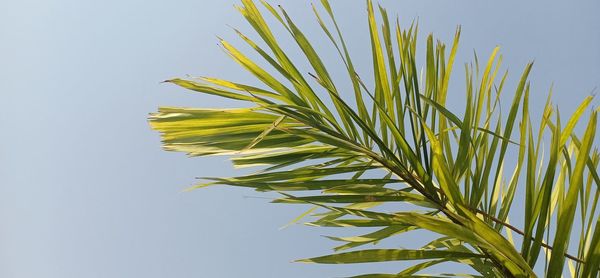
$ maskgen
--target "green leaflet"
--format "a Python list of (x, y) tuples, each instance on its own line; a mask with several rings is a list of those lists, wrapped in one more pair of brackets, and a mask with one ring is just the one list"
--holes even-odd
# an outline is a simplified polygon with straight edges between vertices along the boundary
[(437, 206), (420, 195), (416, 194), (399, 191), (393, 192), (382, 194), (373, 194), (351, 195), (330, 195), (308, 196), (288, 198), (277, 199), (272, 202), (277, 203), (302, 204), (311, 203), (361, 203), (384, 202), (408, 202), (420, 206), (430, 208), (437, 208)]
[(306, 259), (298, 260), (298, 262), (330, 264), (338, 264), (359, 263), (409, 260), (436, 259), (441, 258), (452, 258), (456, 259), (465, 258), (482, 257), (482, 255), (466, 252), (458, 252), (443, 250), (418, 250), (396, 249), (375, 249), (371, 250), (355, 251), (318, 257)]
[(377, 227), (388, 226), (393, 225), (393, 221), (382, 220), (368, 219), (337, 219), (333, 220), (327, 220), (316, 222), (305, 223), (310, 226), (329, 227)]
[(327, 237), (330, 239), (338, 241), (343, 241), (348, 243), (338, 246), (334, 248), (335, 252), (340, 251), (358, 247), (369, 243), (375, 244), (380, 241), (389, 237), (417, 229), (418, 228), (414, 226), (400, 225), (392, 225), (368, 234), (352, 237), (345, 237), (341, 238), (337, 237)]
[(290, 198), (276, 199), (273, 203), (304, 203), (308, 202), (327, 203), (351, 203), (374, 202), (388, 202), (395, 201), (418, 202), (427, 202), (425, 198), (419, 195), (398, 191), (400, 192), (391, 193), (384, 195), (330, 195), (308, 196)]
[(350, 278), (399, 278), (416, 277), (414, 278), (421, 277), (426, 278), (430, 277), (441, 278), (457, 277), (472, 278), (485, 277), (483, 276), (474, 275), (466, 274), (453, 274), (443, 273), (441, 274), (419, 274), (411, 275), (389, 274), (368, 274), (349, 277)]

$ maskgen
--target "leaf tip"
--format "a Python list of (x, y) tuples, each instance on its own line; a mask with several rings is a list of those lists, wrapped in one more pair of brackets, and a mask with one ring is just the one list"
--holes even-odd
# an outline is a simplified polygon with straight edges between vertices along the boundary
[(315, 262), (310, 259), (300, 259), (292, 261), (294, 263), (313, 263)]

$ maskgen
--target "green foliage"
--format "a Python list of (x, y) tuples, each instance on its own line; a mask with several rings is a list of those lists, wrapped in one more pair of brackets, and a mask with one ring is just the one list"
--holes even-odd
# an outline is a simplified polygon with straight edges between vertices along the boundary
[[(597, 208), (600, 182), (597, 172), (600, 155), (593, 146), (597, 122), (597, 112), (593, 110), (581, 138), (573, 130), (586, 112), (592, 97), (587, 98), (563, 126), (557, 109), (548, 100), (538, 127), (533, 125), (529, 112), (530, 88), (528, 77), (533, 64), (525, 66), (506, 117), (501, 114), (499, 102), (507, 74), (499, 74), (502, 58), (495, 48), (482, 69), (477, 62), (465, 65), (465, 112), (461, 115), (451, 112), (445, 106), (460, 34), (458, 28), (451, 49), (428, 35), (423, 73), (417, 70), (417, 29), (414, 25), (406, 29), (390, 22), (386, 10), (380, 7), (381, 24), (377, 21), (372, 2), (368, 1), (368, 24), (372, 51), (374, 88), (369, 88), (358, 75), (328, 0), (321, 1), (325, 14), (313, 7), (317, 19), (326, 36), (338, 52), (353, 92), (343, 92), (333, 80), (325, 64), (311, 43), (285, 11), (262, 1), (264, 8), (290, 33), (312, 68), (311, 73), (303, 74), (288, 56), (252, 0), (243, 0), (237, 8), (254, 29), (268, 49), (264, 49), (249, 37), (236, 30), (238, 35), (265, 60), (257, 63), (226, 41), (220, 41), (230, 57), (263, 83), (265, 89), (214, 78), (174, 79), (166, 81), (191, 90), (250, 103), (252, 108), (216, 109), (162, 108), (150, 117), (151, 126), (162, 133), (165, 150), (187, 152), (191, 156), (228, 154), (236, 167), (262, 166), (261, 171), (250, 175), (228, 178), (208, 178), (193, 188), (219, 184), (279, 192), (283, 196), (275, 203), (308, 204), (314, 207), (294, 221), (311, 214), (316, 219), (308, 225), (327, 227), (370, 227), (378, 230), (355, 237), (329, 237), (341, 243), (333, 254), (299, 261), (329, 264), (417, 260), (413, 266), (396, 274), (370, 274), (356, 277), (428, 277), (420, 272), (447, 261), (465, 264), (484, 277), (535, 277), (534, 268), (543, 271), (540, 275), (559, 277), (567, 272), (574, 277), (598, 277), (600, 264), (600, 225)], [(419, 249), (368, 249), (343, 252), (415, 230), (428, 230), (440, 237)], [(390, 202), (407, 203), (406, 210), (381, 212), (377, 207)], [(523, 217), (524, 228), (518, 228), (509, 224), (508, 215)], [(281, 79), (276, 78), (270, 71), (276, 71)], [(513, 232), (522, 236), (513, 240)], [(544, 145), (544, 135), (551, 139)], [(514, 212), (516, 202), (522, 202)]]

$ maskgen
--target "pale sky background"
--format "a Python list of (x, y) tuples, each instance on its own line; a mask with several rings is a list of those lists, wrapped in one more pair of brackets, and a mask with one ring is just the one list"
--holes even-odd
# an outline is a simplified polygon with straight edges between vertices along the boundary
[[(141, 277), (339, 277), (369, 272), (399, 271), (404, 264), (339, 266), (289, 263), (295, 259), (326, 254), (335, 244), (319, 236), (335, 231), (296, 225), (283, 231), (278, 229), (303, 211), (303, 207), (269, 204), (267, 200), (243, 197), (261, 195), (249, 190), (218, 187), (186, 193), (180, 191), (192, 183), (196, 176), (230, 176), (238, 174), (224, 158), (187, 158), (182, 154), (162, 151), (157, 133), (149, 129), (146, 118), (161, 105), (201, 107), (230, 107), (233, 103), (214, 97), (189, 93), (172, 85), (158, 84), (165, 79), (186, 74), (218, 76), (241, 81), (255, 82), (218, 48), (216, 35), (231, 39), (240, 46), (227, 24), (250, 31), (232, 5), (238, 1), (175, 0), (171, 1), (111, 0), (0, 0), (0, 278)], [(555, 85), (554, 99), (564, 116), (596, 87), (600, 86), (600, 2), (595, 0), (573, 1), (474, 1), (389, 0), (380, 2), (406, 26), (413, 18), (419, 18), (422, 35), (431, 32), (448, 42), (457, 25), (462, 24), (463, 36), (456, 69), (458, 73), (471, 57), (474, 48), (483, 60), (495, 45), (501, 45), (506, 65), (511, 71), (506, 93), (511, 95), (514, 82), (527, 61), (536, 59), (532, 77), (534, 105), (542, 106), (552, 81)], [(365, 1), (337, 1), (332, 3), (359, 69), (369, 73), (370, 52), (365, 14)], [(281, 3), (314, 40), (326, 41), (314, 18), (308, 1), (271, 1)], [(460, 106), (463, 94), (460, 90), (463, 80), (457, 75), (454, 79), (449, 106)], [(334, 54), (328, 44), (322, 43), (325, 55)], [(332, 71), (342, 74), (342, 68), (332, 66)], [(282, 40), (291, 43), (287, 36), (281, 35)], [(400, 241), (397, 246), (410, 245)]]

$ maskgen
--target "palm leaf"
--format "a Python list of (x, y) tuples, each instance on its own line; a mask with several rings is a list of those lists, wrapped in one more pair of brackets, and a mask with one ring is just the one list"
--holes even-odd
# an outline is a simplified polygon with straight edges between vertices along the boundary
[[(592, 112), (584, 135), (577, 137), (576, 125), (590, 109), (591, 97), (585, 98), (563, 127), (559, 113), (548, 98), (540, 121), (533, 121), (529, 111), (531, 105), (529, 76), (533, 63), (527, 64), (517, 84), (506, 117), (498, 107), (508, 74), (501, 74), (502, 58), (498, 47), (493, 50), (482, 68), (476, 54), (473, 63), (465, 65), (465, 108), (461, 116), (447, 108), (451, 75), (457, 54), (461, 29), (457, 29), (450, 49), (431, 35), (427, 36), (423, 75), (416, 69), (421, 65), (417, 50), (418, 24), (403, 30), (398, 21), (393, 22), (385, 9), (380, 6), (378, 15), (372, 1), (368, 0), (366, 23), (371, 51), (373, 76), (369, 83), (361, 78), (328, 0), (320, 0), (327, 18), (313, 5), (313, 11), (325, 37), (339, 55), (341, 68), (329, 65), (320, 53), (321, 41), (311, 41), (302, 29), (282, 7), (278, 9), (264, 0), (259, 8), (252, 0), (242, 0), (242, 5), (236, 7), (259, 37), (234, 29), (242, 42), (259, 55), (253, 56), (243, 52), (231, 42), (220, 39), (222, 47), (231, 58), (263, 84), (251, 85), (214, 77), (178, 78), (165, 81), (193, 91), (244, 102), (239, 108), (218, 109), (165, 107), (150, 115), (150, 127), (160, 132), (165, 150), (187, 153), (191, 156), (230, 155), (235, 167), (260, 167), (259, 172), (237, 177), (204, 177), (192, 189), (216, 185), (230, 185), (283, 194), (273, 203), (304, 204), (313, 207), (291, 222), (312, 217), (306, 225), (372, 230), (355, 236), (327, 236), (342, 244), (334, 249), (336, 253), (299, 261), (326, 264), (418, 260), (410, 267), (393, 274), (367, 274), (354, 277), (533, 277), (544, 274), (550, 277), (561, 277), (567, 264), (571, 275), (579, 277), (598, 277), (600, 264), (600, 227), (598, 207), (600, 180), (597, 169), (600, 156), (593, 146), (597, 126), (596, 112)], [(430, 232), (438, 237), (416, 249), (372, 249), (366, 245), (401, 237), (414, 230)], [(284, 47), (283, 37), (275, 33), (262, 8), (287, 32), (288, 40), (295, 43), (313, 72), (303, 74)], [(473, 273), (422, 274), (426, 269), (447, 262), (460, 263), (471, 267)], [(336, 69), (347, 73), (351, 87), (338, 83), (334, 78)], [(523, 217), (524, 226), (520, 228), (507, 223), (509, 218)], [(365, 250), (337, 252), (359, 247)], [(572, 234), (580, 237), (575, 245)], [(339, 88), (352, 88), (349, 94)], [(543, 137), (551, 138), (547, 145)]]

